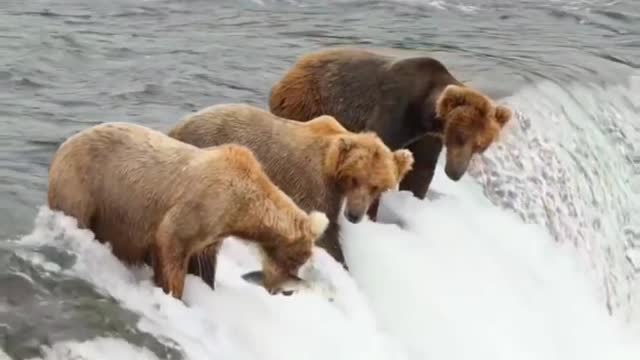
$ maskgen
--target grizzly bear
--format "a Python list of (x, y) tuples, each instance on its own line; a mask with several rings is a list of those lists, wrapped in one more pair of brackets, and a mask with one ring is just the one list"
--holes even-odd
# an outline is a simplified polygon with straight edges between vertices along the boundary
[(114, 255), (125, 263), (139, 264), (151, 257), (155, 283), (176, 298), (181, 299), (188, 265), (192, 257), (206, 250), (215, 276), (216, 252), (225, 236), (235, 236), (258, 243), (263, 255), (264, 286), (271, 293), (279, 292), (279, 286), (290, 279), (311, 256), (314, 242), (328, 226), (326, 214), (313, 211), (308, 215), (271, 182), (250, 150), (240, 145), (225, 145), (204, 150), (178, 141), (147, 127), (126, 123), (114, 122), (98, 125), (81, 131), (64, 142), (54, 155), (49, 172), (48, 203), (50, 208), (77, 218), (79, 228), (91, 229), (99, 241), (110, 243)]
[(352, 223), (360, 222), (373, 200), (386, 190), (396, 188), (413, 163), (413, 155), (407, 150), (390, 151), (374, 132), (353, 133), (348, 131), (332, 116), (320, 116), (306, 123), (280, 118), (263, 109), (248, 104), (222, 104), (209, 107), (185, 117), (169, 132), (169, 136), (199, 147), (206, 147), (229, 143), (235, 143), (249, 147), (261, 163), (270, 179), (303, 209), (316, 209), (327, 214), (330, 224), (318, 244), (347, 269), (339, 240), (339, 230), (338, 219), (343, 200), (347, 200), (344, 211), (345, 218)]
[[(333, 115), (348, 131), (375, 131), (392, 150), (406, 148), (412, 151), (416, 163), (400, 184), (400, 190), (409, 190), (417, 197), (423, 199), (430, 185), (439, 155), (444, 145), (447, 149), (445, 170), (446, 176), (455, 181), (459, 180), (466, 171), (473, 154), (484, 152), (496, 139), (502, 128), (511, 119), (511, 110), (504, 106), (496, 105), (485, 95), (464, 85), (453, 76), (440, 61), (427, 57), (418, 57), (399, 59), (360, 49), (337, 49), (318, 51), (302, 56), (270, 90), (269, 109), (274, 115), (304, 122), (322, 115)], [(374, 220), (377, 203), (372, 206), (370, 214)]]

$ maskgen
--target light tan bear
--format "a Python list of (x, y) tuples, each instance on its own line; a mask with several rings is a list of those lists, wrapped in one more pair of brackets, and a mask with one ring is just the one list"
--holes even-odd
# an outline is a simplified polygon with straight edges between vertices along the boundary
[(249, 147), (260, 161), (271, 180), (297, 203), (304, 210), (316, 209), (327, 214), (331, 223), (317, 244), (345, 266), (344, 258), (339, 241), (338, 217), (342, 202), (346, 199), (345, 216), (351, 223), (359, 223), (371, 204), (382, 192), (396, 188), (403, 177), (411, 168), (413, 161), (412, 153), (407, 150), (390, 151), (375, 133), (350, 133), (331, 116), (320, 116), (306, 123), (281, 118), (257, 107), (244, 104), (222, 104), (212, 106), (187, 116), (169, 132), (170, 136), (187, 143), (203, 148), (228, 143), (236, 143)]
[(72, 136), (61, 145), (53, 158), (49, 173), (48, 203), (50, 208), (77, 218), (79, 227), (91, 229), (99, 241), (110, 243), (115, 256), (129, 264), (143, 263), (149, 256), (152, 260), (155, 283), (176, 298), (181, 299), (189, 260), (206, 249), (214, 277), (217, 251), (224, 237), (235, 236), (258, 243), (263, 252), (265, 277), (264, 286), (272, 293), (278, 291), (281, 284), (290, 279), (311, 256), (313, 243), (327, 227), (328, 221), (323, 213), (313, 211), (308, 215), (269, 180), (250, 150), (240, 145), (224, 145), (203, 150), (171, 138), (160, 132), (135, 124), (115, 122), (97, 125)]

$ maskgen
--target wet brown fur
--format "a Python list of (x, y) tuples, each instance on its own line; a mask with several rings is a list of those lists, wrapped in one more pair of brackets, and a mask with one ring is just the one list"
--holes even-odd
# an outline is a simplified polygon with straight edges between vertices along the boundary
[(227, 143), (237, 143), (249, 147), (260, 161), (271, 180), (305, 210), (315, 209), (326, 213), (330, 221), (329, 227), (317, 244), (325, 249), (338, 261), (344, 265), (344, 258), (339, 242), (338, 217), (342, 200), (346, 198), (346, 213), (352, 212), (356, 217), (364, 215), (373, 199), (386, 190), (396, 187), (401, 179), (412, 166), (413, 158), (410, 152), (406, 150), (391, 152), (374, 133), (351, 133), (331, 116), (320, 116), (305, 123), (280, 118), (262, 109), (244, 104), (224, 104), (209, 107), (187, 116), (168, 133), (171, 137), (202, 148)]
[(189, 259), (207, 248), (215, 268), (215, 257), (223, 239), (228, 236), (235, 236), (258, 243), (264, 252), (265, 286), (271, 291), (286, 279), (286, 274), (294, 274), (310, 256), (313, 242), (326, 227), (327, 221), (323, 214), (307, 214), (270, 181), (249, 149), (238, 145), (223, 145), (205, 150), (180, 142), (154, 130), (134, 124), (116, 122), (97, 125), (72, 136), (62, 144), (54, 156), (49, 172), (48, 204), (51, 209), (60, 211), (77, 219), (79, 227), (91, 229), (99, 241), (110, 243), (114, 255), (128, 264), (139, 264), (151, 257), (155, 283), (176, 298), (181, 298)]
[[(447, 176), (457, 181), (466, 171), (470, 157), (487, 149), (511, 117), (511, 111), (503, 106), (497, 106), (486, 96), (462, 84), (436, 59), (425, 57), (398, 59), (365, 50), (342, 48), (316, 51), (302, 56), (271, 89), (269, 104), (271, 112), (279, 116), (304, 122), (325, 114), (333, 116), (347, 129), (354, 132), (375, 131), (392, 150), (403, 148), (410, 149), (416, 159), (413, 168), (405, 177), (400, 185), (400, 190), (409, 190), (417, 197), (424, 198), (431, 182), (438, 158), (444, 144), (447, 148)], [(369, 214), (375, 218), (376, 203)]]

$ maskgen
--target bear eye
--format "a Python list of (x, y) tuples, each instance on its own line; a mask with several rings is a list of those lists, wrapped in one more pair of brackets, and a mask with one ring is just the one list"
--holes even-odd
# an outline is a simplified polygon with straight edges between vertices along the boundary
[(454, 142), (456, 145), (463, 146), (466, 142), (466, 141), (465, 137), (461, 134), (456, 134), (454, 137)]
[(380, 191), (380, 187), (378, 186), (372, 186), (371, 188), (371, 192), (374, 193), (376, 193)]
[(448, 146), (456, 146), (463, 147), (467, 142), (467, 136), (465, 136), (465, 132), (460, 130), (461, 129), (450, 129), (446, 135), (446, 136), (445, 140)]

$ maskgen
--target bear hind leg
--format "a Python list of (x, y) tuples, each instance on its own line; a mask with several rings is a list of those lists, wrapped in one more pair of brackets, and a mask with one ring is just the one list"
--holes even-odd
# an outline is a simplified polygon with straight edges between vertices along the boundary
[(183, 242), (178, 239), (175, 233), (175, 222), (171, 210), (164, 218), (157, 231), (152, 252), (152, 261), (154, 277), (154, 281), (156, 285), (161, 287), (165, 293), (169, 294), (178, 299), (182, 298), (187, 269), (186, 252), (183, 246)]
[(66, 215), (76, 219), (78, 228), (83, 229), (95, 230), (94, 226), (97, 214), (95, 205), (89, 193), (84, 193), (76, 187), (69, 185), (62, 188), (54, 189), (49, 192), (48, 197), (48, 204), (50, 209), (56, 211), (60, 211)]

